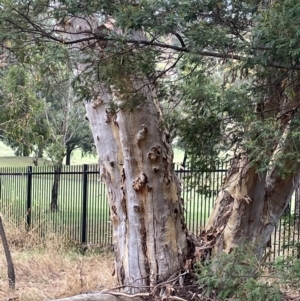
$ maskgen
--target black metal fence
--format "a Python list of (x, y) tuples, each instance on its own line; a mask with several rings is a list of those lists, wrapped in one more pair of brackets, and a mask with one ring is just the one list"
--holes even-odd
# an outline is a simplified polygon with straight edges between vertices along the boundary
[(42, 236), (50, 232), (57, 232), (65, 235), (78, 242), (96, 244), (107, 245), (111, 244), (111, 228), (109, 218), (109, 210), (107, 203), (104, 185), (99, 182), (99, 174), (97, 165), (85, 165), (81, 166), (64, 166), (59, 174), (58, 196), (57, 200), (58, 210), (54, 212), (50, 210), (50, 205), (52, 201), (52, 190), (55, 172), (51, 166), (30, 167), (18, 168), (0, 168), (0, 197), (1, 201), (0, 212), (5, 212), (6, 215), (18, 225), (28, 227), (35, 230)]
[[(64, 166), (60, 173), (58, 196), (58, 211), (54, 212), (50, 210), (55, 171), (49, 166), (14, 168), (0, 168), (0, 212), (4, 213), (13, 221), (20, 226), (28, 227), (35, 230), (43, 237), (48, 232), (60, 233), (78, 242), (83, 243), (102, 245), (112, 245), (112, 233), (106, 196), (105, 189), (99, 178), (98, 165), (84, 165), (82, 166)], [(198, 185), (194, 186), (186, 185), (190, 179), (195, 180), (195, 174), (189, 169), (176, 168), (177, 173), (182, 182), (183, 191), (182, 196), (185, 202), (185, 217), (188, 228), (195, 234), (199, 234), (211, 212), (217, 194), (226, 171), (223, 165), (216, 170), (204, 172), (197, 179)], [(273, 234), (271, 246), (272, 256), (291, 254), (296, 254), (300, 257), (300, 233), (299, 229), (300, 221), (300, 209), (298, 197), (298, 188), (292, 198), (288, 207)]]

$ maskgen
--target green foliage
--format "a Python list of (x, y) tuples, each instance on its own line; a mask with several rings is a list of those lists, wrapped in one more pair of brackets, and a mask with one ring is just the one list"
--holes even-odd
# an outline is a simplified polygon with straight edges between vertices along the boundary
[(44, 143), (49, 134), (47, 124), (43, 118), (44, 103), (42, 99), (37, 96), (34, 81), (31, 75), (26, 71), (24, 67), (18, 64), (13, 65), (2, 73), (3, 78), (0, 78), (1, 87), (0, 106), (0, 123), (6, 143), (13, 145), (16, 149), (21, 148), (28, 154), (34, 150), (34, 146)]
[(215, 295), (222, 300), (236, 300), (251, 301), (255, 300), (260, 301), (278, 301), (282, 300), (282, 295), (277, 284), (273, 282), (269, 283), (264, 280), (263, 275), (264, 271), (263, 267), (253, 254), (251, 246), (244, 246), (234, 250), (229, 254), (223, 253), (212, 260), (211, 264), (204, 266), (200, 265), (198, 272), (199, 285), (206, 290), (207, 296)]
[(300, 274), (300, 261), (299, 256), (295, 257), (296, 256), (288, 256), (287, 258), (281, 257), (276, 258), (276, 259), (273, 265), (271, 265), (272, 269), (274, 275), (278, 277), (278, 281), (280, 285), (284, 285), (289, 287), (291, 289), (298, 290), (299, 292)]
[[(66, 48), (62, 46), (58, 47), (50, 43), (47, 48), (38, 46), (28, 49), (30, 54), (25, 57), (18, 57), (27, 63), (21, 65), (9, 66), (5, 72), (2, 80), (3, 84), (2, 101), (5, 110), (2, 110), (3, 116), (1, 119), (3, 123), (4, 136), (6, 143), (16, 150), (16, 154), (21, 155), (29, 156), (33, 151), (37, 154), (41, 155), (43, 151), (47, 151), (48, 155), (53, 162), (60, 164), (67, 152), (71, 153), (75, 148), (81, 148), (86, 153), (91, 153), (93, 150), (93, 139), (88, 125), (84, 118), (84, 108), (74, 93), (72, 86), (72, 72), (70, 68), (69, 60), (66, 60)], [(20, 127), (16, 126), (19, 121)]]
[(247, 245), (243, 245), (228, 254), (223, 253), (218, 256), (213, 258), (211, 262), (207, 265), (199, 264), (197, 272), (199, 285), (206, 295), (210, 297), (215, 296), (222, 300), (250, 301), (255, 300), (259, 301), (267, 300), (271, 301), (276, 300), (282, 300), (284, 292), (289, 291), (299, 292), (300, 274), (300, 259), (295, 256), (277, 257), (274, 262), (270, 262), (258, 261), (253, 252), (253, 247)]
[(260, 15), (257, 18), (259, 26), (258, 25), (255, 31), (255, 39), (270, 49), (263, 55), (270, 61), (276, 61), (288, 64), (298, 64), (300, 57), (300, 46), (299, 39), (300, 33), (299, 22), (300, 6), (298, 0), (286, 0), (284, 1), (277, 1), (267, 10), (262, 11)]
[[(272, 1), (238, 0), (230, 1), (209, 0), (193, 1), (172, 0), (138, 1), (97, 0), (89, 1), (64, 0), (52, 10), (47, 1), (41, 0), (16, 2), (8, 0), (3, 3), (0, 13), (0, 38), (4, 45), (23, 63), (39, 65), (38, 78), (43, 78), (40, 83), (45, 84), (45, 77), (50, 77), (65, 67), (57, 62), (67, 62), (68, 68), (75, 68), (79, 62), (87, 67), (72, 83), (79, 99), (90, 99), (99, 92), (95, 87), (102, 81), (120, 99), (109, 107), (134, 110), (146, 100), (132, 84), (131, 79), (142, 82), (146, 78), (156, 90), (159, 100), (165, 107), (165, 123), (172, 129), (176, 128), (178, 145), (187, 151), (188, 157), (198, 169), (213, 168), (217, 160), (245, 152), (259, 171), (265, 171), (270, 167), (276, 147), (282, 143), (286, 145), (283, 154), (278, 155), (275, 159), (279, 174), (283, 175), (289, 161), (299, 161), (299, 137), (298, 122), (296, 116), (298, 99), (300, 47), (298, 38), (300, 30), (299, 7), (297, 0)], [(88, 19), (93, 17), (102, 22), (113, 19), (118, 31), (107, 30), (105, 40), (95, 34), (90, 47), (86, 47), (79, 52), (69, 51), (65, 45), (71, 41), (62, 39), (57, 25), (66, 24), (73, 15)], [(292, 119), (290, 132), (285, 142), (281, 140), (286, 124), (285, 116)], [(106, 44), (99, 54), (95, 49), (98, 41)], [(269, 104), (261, 111), (255, 110), (261, 104)], [(136, 37), (143, 31), (143, 36)]]

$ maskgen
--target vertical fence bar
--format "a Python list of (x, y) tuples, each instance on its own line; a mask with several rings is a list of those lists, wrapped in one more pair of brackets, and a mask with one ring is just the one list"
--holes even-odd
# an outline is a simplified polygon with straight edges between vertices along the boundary
[(295, 195), (294, 193), (290, 201), (289, 206), (289, 213), (287, 229), (288, 233), (288, 246), (287, 246), (288, 248), (287, 253), (288, 251), (288, 255), (292, 255), (290, 253), (291, 249), (291, 245), (294, 243), (291, 241), (291, 230), (292, 214), (292, 204), (294, 199), (295, 201)]
[(72, 210), (70, 216), (70, 224), (72, 225), (70, 229), (70, 235), (73, 239), (77, 240), (77, 232), (76, 213), (78, 209), (79, 211), (78, 202), (78, 194), (77, 189), (78, 191), (77, 182), (78, 181), (75, 181), (77, 175), (79, 177), (80, 174), (78, 173), (77, 166), (72, 167), (72, 169), (74, 173), (74, 177), (70, 184), (71, 191), (73, 192), (74, 204), (73, 202)]
[(32, 166), (28, 166), (27, 169), (27, 208), (26, 227), (28, 231), (31, 225), (31, 210), (32, 192)]
[(84, 245), (86, 242), (87, 224), (87, 201), (88, 183), (88, 166), (89, 165), (85, 164), (83, 166), (83, 188), (82, 209), (82, 230), (81, 241)]

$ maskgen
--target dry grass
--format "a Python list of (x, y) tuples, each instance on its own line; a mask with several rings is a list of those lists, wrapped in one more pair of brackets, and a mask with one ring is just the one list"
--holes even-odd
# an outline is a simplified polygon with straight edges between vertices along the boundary
[(0, 300), (7, 300), (14, 297), (19, 301), (30, 301), (49, 300), (78, 294), (89, 291), (96, 291), (116, 285), (116, 279), (111, 276), (113, 269), (113, 257), (110, 251), (93, 248), (88, 249), (83, 256), (79, 247), (65, 238), (49, 233), (41, 240), (33, 231), (29, 232), (23, 231), (10, 223), (3, 218), (16, 272), (16, 291), (11, 291), (8, 287), (7, 270), (5, 258), (3, 252), (2, 244), (0, 242)]

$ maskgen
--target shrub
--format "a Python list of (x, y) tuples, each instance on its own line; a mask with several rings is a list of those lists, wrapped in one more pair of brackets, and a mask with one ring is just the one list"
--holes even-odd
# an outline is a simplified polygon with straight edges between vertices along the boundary
[(228, 299), (238, 301), (238, 300), (247, 301), (278, 301), (282, 300), (282, 294), (277, 283), (267, 283), (262, 276), (265, 271), (260, 263), (254, 255), (249, 246), (243, 246), (245, 247), (238, 248), (229, 254), (223, 253), (213, 259), (210, 264), (205, 266), (201, 265), (197, 269), (198, 281), (205, 290), (207, 297), (216, 297), (224, 300)]

